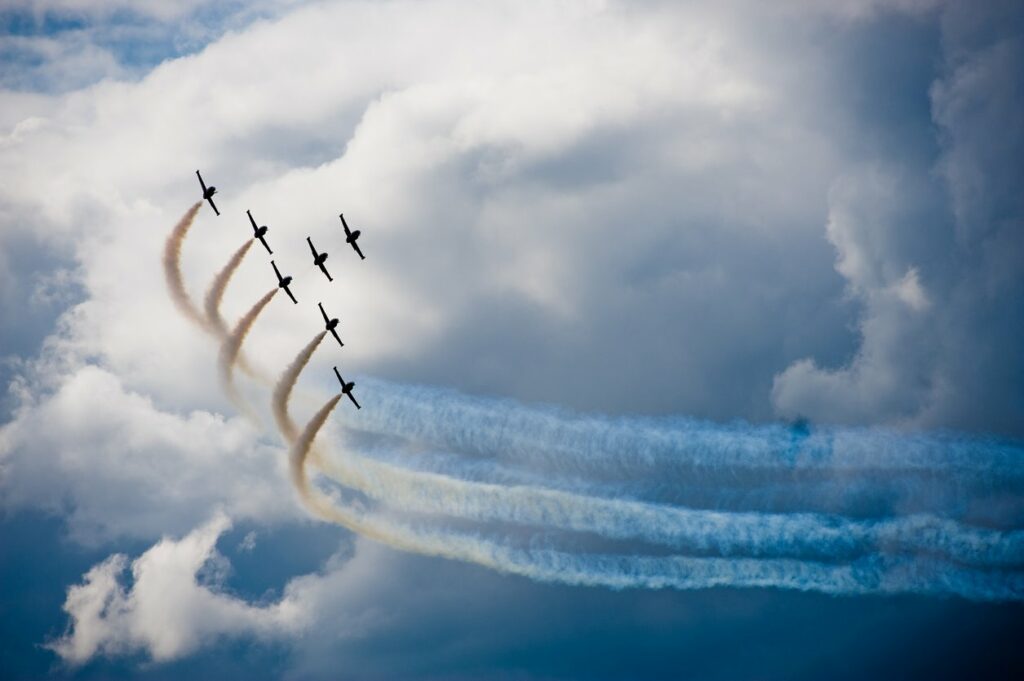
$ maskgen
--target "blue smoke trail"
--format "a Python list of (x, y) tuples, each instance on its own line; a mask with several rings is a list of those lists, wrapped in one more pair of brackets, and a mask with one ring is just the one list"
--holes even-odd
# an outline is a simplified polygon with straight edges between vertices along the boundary
[(580, 554), (546, 550), (523, 550), (472, 535), (419, 529), (350, 507), (332, 504), (308, 484), (304, 465), (319, 430), (341, 398), (340, 394), (329, 400), (305, 426), (292, 448), (290, 456), (293, 478), (302, 498), (319, 515), (402, 550), (465, 561), (541, 581), (615, 588), (664, 588), (693, 589), (719, 586), (742, 587), (773, 587), (843, 594), (913, 593), (955, 595), (974, 600), (1024, 600), (1024, 575), (992, 570), (970, 570), (923, 558), (908, 559), (873, 556), (843, 565), (798, 560), (675, 556), (659, 557)]
[(689, 552), (710, 552), (722, 555), (787, 556), (817, 559), (850, 559), (871, 553), (928, 554), (983, 567), (1024, 565), (1024, 531), (1005, 532), (970, 527), (924, 514), (872, 521), (859, 521), (822, 514), (727, 513), (589, 496), (533, 486), (503, 485), (473, 482), (436, 474), (413, 471), (352, 453), (350, 447), (344, 455), (324, 461), (325, 470), (334, 480), (402, 511), (441, 514), (477, 521), (499, 521), (597, 534), (610, 539), (636, 539)]
[(904, 434), (880, 428), (829, 427), (803, 431), (779, 425), (720, 424), (683, 418), (617, 418), (578, 415), (557, 407), (524, 406), (512, 400), (470, 397), (446, 389), (402, 385), (367, 377), (360, 379), (369, 408), (345, 418), (350, 427), (394, 435), (468, 454), (586, 471), (591, 469), (636, 474), (637, 467), (664, 471), (666, 466), (717, 471), (753, 471), (818, 472), (833, 474), (881, 471), (890, 473), (957, 474), (1019, 485), (1024, 481), (1024, 446), (998, 439), (947, 434)]

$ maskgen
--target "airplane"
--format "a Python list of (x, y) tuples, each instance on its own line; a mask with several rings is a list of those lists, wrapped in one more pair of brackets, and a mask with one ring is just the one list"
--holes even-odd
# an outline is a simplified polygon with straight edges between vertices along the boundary
[(356, 242), (362, 232), (359, 230), (351, 231), (348, 226), (344, 218), (343, 214), (338, 214), (341, 220), (346, 234), (346, 242), (350, 244), (360, 257), (362, 259), (366, 259)]
[(246, 210), (254, 231), (254, 238), (257, 238), (265, 247), (269, 254), (272, 254), (272, 251), (264, 238), (269, 228), (265, 225), (258, 227), (250, 211)]
[(347, 395), (349, 398), (355, 405), (357, 409), (362, 409), (352, 393), (355, 383), (351, 382), (346, 383), (340, 375), (336, 366), (334, 368), (334, 372), (342, 386), (342, 394)]
[(323, 316), (326, 328), (335, 338), (338, 342), (340, 346), (344, 347), (344, 345), (335, 329), (338, 325), (339, 321), (337, 318), (330, 319), (324, 310), (322, 303), (318, 303), (319, 308)]
[(328, 279), (329, 281), (333, 281), (324, 264), (328, 257), (328, 253), (318, 253), (311, 241), (311, 237), (306, 237), (314, 258), (314, 265), (318, 266)]
[(212, 198), (216, 191), (216, 187), (213, 186), (207, 187), (204, 182), (198, 169), (196, 173), (201, 185), (203, 192), (203, 199), (208, 201), (215, 212), (215, 214), (219, 216), (219, 212)]
[(291, 276), (282, 277), (274, 261), (272, 259), (272, 265), (279, 282), (278, 284), (279, 288), (283, 288), (296, 305), (297, 301), (287, 286), (293, 281)]

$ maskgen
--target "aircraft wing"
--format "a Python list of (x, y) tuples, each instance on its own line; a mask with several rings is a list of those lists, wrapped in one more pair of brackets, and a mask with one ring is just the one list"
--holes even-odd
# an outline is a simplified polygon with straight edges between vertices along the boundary
[(311, 241), (311, 237), (307, 237), (307, 243), (308, 243), (314, 258), (315, 259), (317, 258), (319, 254), (317, 252)]
[(354, 249), (360, 257), (361, 259), (365, 259), (365, 257), (362, 252), (358, 245), (354, 240), (351, 244)]
[(344, 347), (344, 345), (335, 329), (331, 329), (331, 333), (337, 341), (341, 347)]
[(353, 403), (355, 405), (357, 409), (361, 409), (361, 407), (354, 396), (351, 392), (348, 392), (347, 394), (349, 398)]
[(211, 206), (215, 212), (215, 214), (219, 216), (219, 211), (216, 206), (212, 198), (213, 197), (211, 197), (207, 199)]
[(276, 276), (279, 282), (282, 280), (281, 274), (276, 266), (276, 262), (272, 260), (272, 266), (274, 270)]
[(324, 309), (322, 305), (322, 303), (318, 303), (318, 306), (324, 319), (325, 323), (329, 323), (330, 320)]
[(200, 174), (200, 170), (197, 170), (196, 173), (204, 193), (206, 192), (206, 186)]
[(347, 237), (351, 233), (343, 216), (343, 214), (339, 214), (339, 218), (340, 218), (343, 225), (344, 230)]
[(327, 270), (324, 264), (321, 263), (319, 266), (320, 270), (326, 275), (329, 281), (333, 281), (332, 277), (331, 276)]
[(272, 251), (262, 235), (258, 237), (260, 242), (264, 245), (269, 254), (272, 254)]
[(249, 210), (247, 210), (247, 214), (253, 227), (254, 231), (257, 231), (258, 227), (254, 219)]
[(284, 289), (293, 302), (293, 303), (297, 304), (297, 300), (296, 299), (290, 290), (286, 285)]
[(341, 384), (344, 385), (344, 382), (338, 371), (336, 365), (333, 369), (336, 376)]

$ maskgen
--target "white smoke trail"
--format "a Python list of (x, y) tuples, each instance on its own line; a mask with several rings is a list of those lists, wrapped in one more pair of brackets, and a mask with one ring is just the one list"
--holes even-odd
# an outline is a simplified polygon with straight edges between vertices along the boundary
[(1024, 575), (991, 571), (975, 571), (956, 568), (942, 562), (871, 557), (846, 566), (788, 559), (758, 559), (618, 556), (574, 554), (548, 550), (523, 550), (470, 535), (416, 529), (350, 508), (335, 506), (323, 495), (309, 486), (304, 466), (316, 435), (343, 395), (332, 397), (312, 418), (294, 443), (290, 459), (293, 480), (303, 499), (315, 514), (373, 539), (407, 551), (465, 561), (541, 581), (618, 588), (663, 588), (692, 589), (719, 586), (742, 587), (775, 587), (838, 594), (897, 593), (953, 594), (974, 600), (1024, 600)]

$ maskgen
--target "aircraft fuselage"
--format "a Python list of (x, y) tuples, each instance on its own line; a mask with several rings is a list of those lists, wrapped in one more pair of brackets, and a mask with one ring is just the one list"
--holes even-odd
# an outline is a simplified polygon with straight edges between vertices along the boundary
[(328, 257), (328, 253), (320, 253), (315, 259), (315, 265), (318, 266), (322, 265), (326, 261)]
[(336, 318), (328, 321), (326, 325), (326, 330), (330, 331), (334, 329), (338, 326), (339, 320)]
[(352, 243), (356, 241), (359, 237), (362, 231), (358, 230), (354, 230), (346, 239), (346, 243)]
[(255, 232), (255, 238), (259, 238), (267, 234), (268, 228), (267, 226), (260, 226)]
[(280, 280), (279, 284), (279, 288), (284, 288), (290, 285), (292, 278), (291, 276), (285, 276)]
[(212, 186), (208, 186), (203, 193), (203, 200), (210, 199), (216, 192), (216, 187)]

